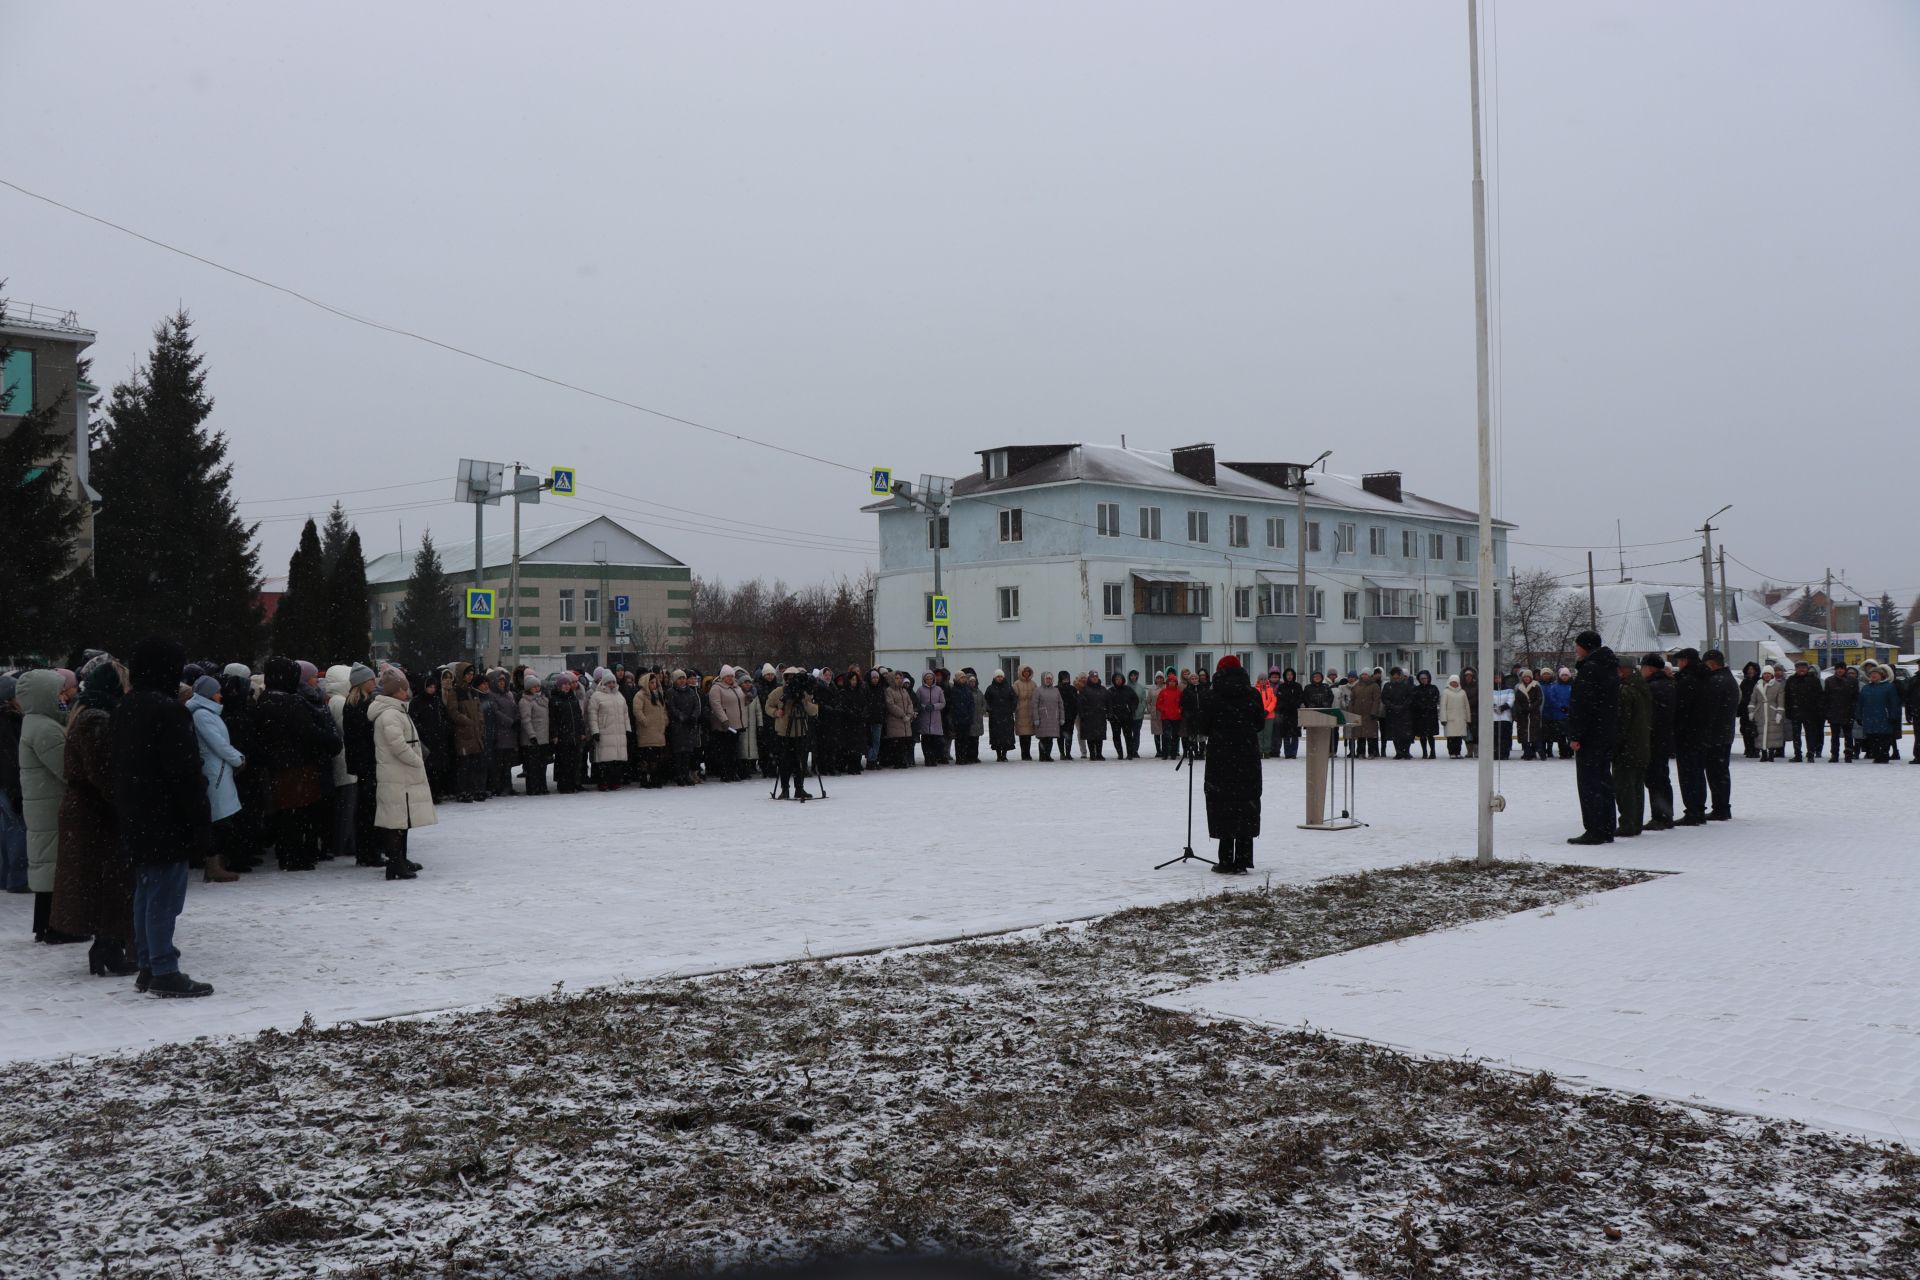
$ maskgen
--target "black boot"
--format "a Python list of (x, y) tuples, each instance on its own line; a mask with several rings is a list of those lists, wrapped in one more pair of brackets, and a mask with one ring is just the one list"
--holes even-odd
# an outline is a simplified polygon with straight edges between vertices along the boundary
[(160, 997), (176, 998), (208, 996), (214, 991), (210, 984), (194, 981), (182, 971), (170, 974), (152, 976), (147, 987), (148, 992)]
[(389, 858), (385, 865), (385, 879), (389, 881), (414, 879), (417, 875), (417, 868), (403, 857), (397, 855)]
[(1216, 860), (1212, 870), (1218, 874), (1234, 874), (1237, 864), (1233, 840), (1223, 838), (1219, 842)]
[(1249, 874), (1253, 868), (1253, 840), (1249, 837), (1241, 837), (1236, 840), (1236, 860), (1235, 869), (1238, 874)]
[(94, 976), (127, 976), (139, 972), (137, 963), (128, 960), (122, 944), (116, 940), (99, 937), (90, 948), (88, 957), (90, 973)]

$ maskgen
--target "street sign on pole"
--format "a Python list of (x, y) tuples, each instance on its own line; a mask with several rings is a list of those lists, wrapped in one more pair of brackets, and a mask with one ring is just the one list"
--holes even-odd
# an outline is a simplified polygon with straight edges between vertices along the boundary
[(892, 491), (892, 473), (890, 468), (884, 467), (875, 467), (870, 470), (870, 492), (877, 496), (889, 496)]
[(466, 592), (466, 618), (489, 621), (495, 617), (495, 593), (492, 589), (468, 588)]
[(576, 475), (573, 468), (555, 467), (550, 472), (551, 490), (556, 496), (575, 496)]
[(509, 617), (502, 616), (499, 620), (500, 631), (502, 635), (511, 635), (513, 632), (513, 620)]
[(931, 597), (932, 620), (935, 624), (950, 622), (950, 602), (949, 597), (942, 595), (935, 595)]
[(622, 594), (614, 597), (614, 608), (616, 613), (623, 614), (630, 612), (630, 596)]
[(950, 627), (945, 624), (939, 624), (934, 627), (934, 647), (939, 650), (950, 649)]

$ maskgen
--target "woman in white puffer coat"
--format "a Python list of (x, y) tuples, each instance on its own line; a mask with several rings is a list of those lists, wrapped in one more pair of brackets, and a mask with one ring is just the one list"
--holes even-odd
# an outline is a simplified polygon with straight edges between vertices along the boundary
[(388, 667), (379, 677), (380, 693), (372, 700), (367, 713), (373, 732), (376, 767), (376, 805), (374, 823), (382, 838), (387, 880), (413, 879), (421, 867), (406, 856), (408, 831), (437, 823), (423, 750), (417, 728), (406, 707), (412, 696), (406, 676), (397, 668)]
[(598, 683), (587, 705), (587, 727), (592, 740), (597, 791), (611, 791), (620, 789), (624, 769), (601, 769), (596, 766), (606, 763), (624, 763), (627, 759), (627, 734), (632, 724), (626, 699), (619, 693), (616, 677), (602, 669)]

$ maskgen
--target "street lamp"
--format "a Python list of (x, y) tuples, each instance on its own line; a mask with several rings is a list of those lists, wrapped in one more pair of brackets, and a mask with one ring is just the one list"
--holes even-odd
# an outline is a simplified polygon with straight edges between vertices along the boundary
[(1709, 650), (1715, 647), (1715, 620), (1713, 572), (1713, 556), (1711, 536), (1714, 529), (1711, 521), (1732, 507), (1730, 502), (1708, 517), (1701, 528), (1704, 537), (1703, 552), (1703, 597), (1706, 627), (1706, 646)]
[(1297, 499), (1296, 560), (1297, 558), (1295, 667), (1297, 671), (1306, 667), (1306, 632), (1308, 612), (1306, 513), (1306, 493), (1310, 483), (1308, 475), (1313, 467), (1323, 464), (1332, 452), (1329, 448), (1311, 462), (1301, 467), (1293, 478)]

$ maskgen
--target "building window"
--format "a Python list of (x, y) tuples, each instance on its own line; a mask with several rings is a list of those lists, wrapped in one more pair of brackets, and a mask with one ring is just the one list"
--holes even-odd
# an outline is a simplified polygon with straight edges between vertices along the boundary
[[(1315, 670), (1323, 670), (1326, 665), (1326, 651), (1320, 650), (1311, 650), (1308, 655), (1308, 672)], [(1303, 675), (1307, 673), (1296, 673)]]
[(1120, 505), (1116, 503), (1098, 503), (1097, 508), (1097, 528), (1098, 536), (1116, 538), (1121, 537), (1120, 518)]
[(1253, 671), (1252, 662), (1252, 653), (1249, 651), (1242, 651), (1236, 654), (1241, 665), (1242, 669), (1250, 673)]
[(1373, 556), (1385, 556), (1387, 552), (1387, 538), (1388, 530), (1380, 526), (1369, 526), (1369, 554)]
[(1020, 615), (1020, 592), (1018, 587), (1000, 587), (998, 590), (999, 620), (1017, 620)]
[(1469, 538), (1464, 535), (1457, 535), (1455, 539), (1456, 560), (1462, 562), (1468, 561), (1471, 557), (1469, 553)]
[(1418, 617), (1420, 593), (1412, 590), (1387, 588), (1371, 588), (1368, 593), (1371, 617), (1405, 618)]
[(1208, 651), (1195, 651), (1195, 670), (1207, 672), (1211, 675), (1214, 667), (1213, 654)]
[(1348, 621), (1359, 620), (1359, 592), (1350, 591), (1343, 593), (1343, 618)]
[(950, 545), (950, 537), (949, 516), (929, 517), (927, 523), (927, 544), (929, 549), (948, 549)]
[(34, 387), (34, 351), (16, 349), (7, 352), (0, 364), (0, 412), (24, 416), (35, 410)]
[(1102, 587), (1103, 616), (1113, 618), (1122, 617), (1124, 610), (1124, 583), (1105, 583)]
[(1429, 534), (1429, 558), (1437, 561), (1445, 559), (1445, 538), (1443, 534)]
[(1192, 610), (1204, 618), (1211, 618), (1211, 586), (1200, 585), (1189, 588)]
[(1435, 651), (1434, 662), (1434, 673), (1439, 676), (1445, 676), (1449, 674), (1448, 667), (1448, 651), (1444, 649)]
[(1244, 515), (1229, 514), (1228, 519), (1228, 542), (1231, 547), (1249, 547), (1249, 524), (1248, 517)]
[(1006, 676), (1009, 684), (1018, 678), (1021, 664), (1019, 655), (998, 655), (999, 668)]
[(1403, 530), (1402, 537), (1402, 556), (1409, 559), (1415, 558), (1416, 554), (1415, 548), (1418, 536), (1409, 530)]
[[(1288, 616), (1295, 616), (1298, 593), (1296, 584), (1277, 584), (1260, 588), (1261, 613)], [(1308, 587), (1309, 614), (1319, 616), (1322, 602), (1321, 598), (1323, 594), (1320, 590)]]
[(1321, 552), (1321, 527), (1319, 522), (1314, 521), (1307, 524), (1307, 549), (1311, 552)]
[(1123, 683), (1126, 675), (1126, 655), (1122, 653), (1105, 653), (1103, 657), (1104, 676), (1109, 684)]
[(1478, 614), (1477, 590), (1460, 590), (1455, 592), (1454, 603), (1456, 615), (1461, 618), (1477, 618)]
[(1336, 554), (1352, 554), (1356, 551), (1357, 543), (1357, 526), (1352, 523), (1340, 523), (1337, 527), (1337, 539)]
[(1449, 597), (1443, 592), (1436, 592), (1433, 598), (1434, 618), (1435, 622), (1445, 622), (1449, 620), (1449, 610), (1450, 604)]
[(1252, 617), (1253, 592), (1252, 588), (1243, 587), (1234, 589), (1234, 615), (1236, 619), (1246, 619)]
[(1144, 659), (1148, 674), (1164, 674), (1170, 668), (1177, 668), (1178, 662), (1178, 655), (1173, 653), (1147, 653)]
[(1286, 544), (1286, 519), (1282, 517), (1268, 517), (1265, 522), (1266, 530), (1266, 545), (1271, 548), (1284, 548)]
[(1142, 506), (1139, 510), (1139, 535), (1142, 540), (1161, 541), (1162, 533), (1161, 508)]
[(986, 479), (991, 480), (1003, 479), (1007, 474), (1007, 454), (1005, 450), (996, 450), (988, 453), (986, 459)]
[(1204, 511), (1188, 510), (1187, 515), (1187, 542), (1203, 545), (1209, 541), (1208, 530), (1208, 513)]
[(999, 516), (999, 540), (1003, 543), (1021, 542), (1023, 538), (1022, 527), (1022, 509), (1017, 508), (1001, 509)]
[(571, 588), (560, 588), (559, 593), (559, 608), (558, 621), (562, 623), (573, 623), (575, 619), (575, 590)]
[(600, 620), (600, 597), (598, 589), (585, 589), (583, 605), (583, 623), (590, 625), (598, 624)]

